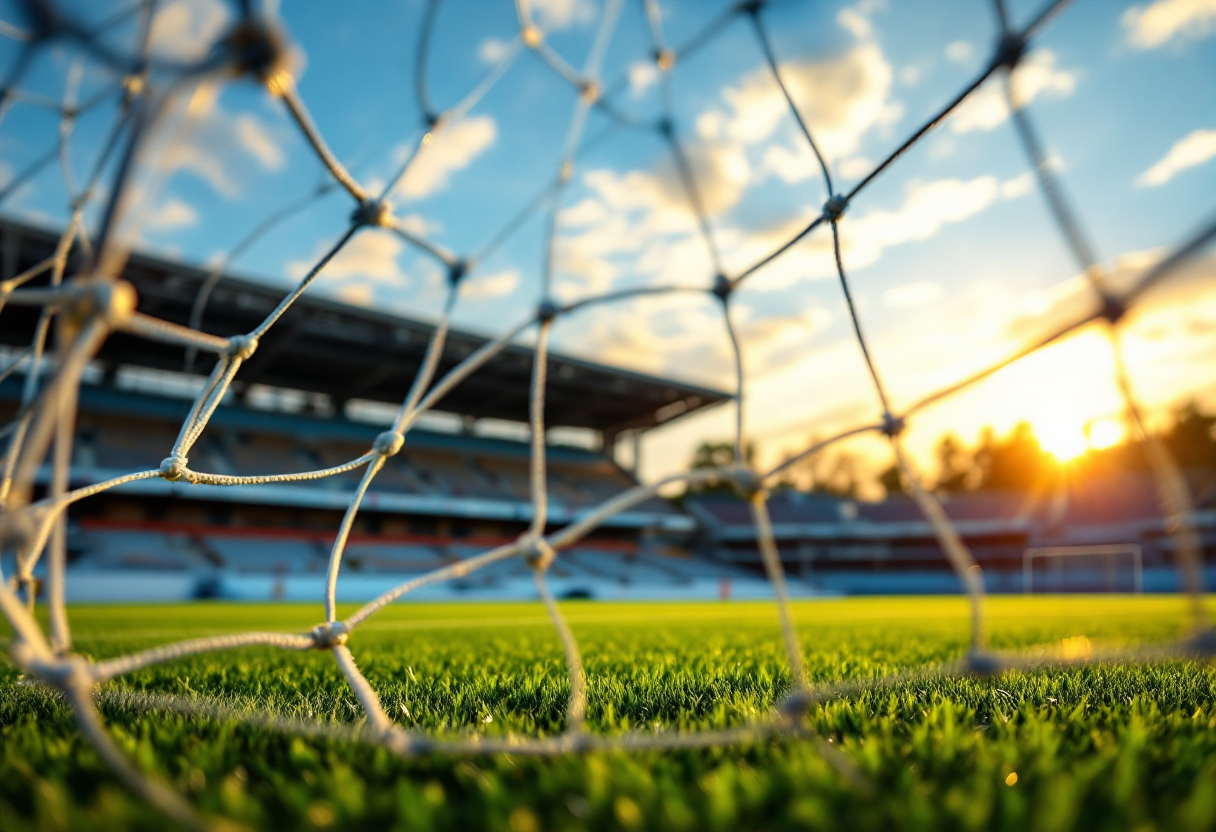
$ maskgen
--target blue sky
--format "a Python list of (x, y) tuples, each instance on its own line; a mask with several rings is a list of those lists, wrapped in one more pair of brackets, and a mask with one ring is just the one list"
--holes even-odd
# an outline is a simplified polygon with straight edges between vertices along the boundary
[[(862, 193), (841, 223), (845, 260), (880, 370), (899, 405), (952, 381), (1018, 346), (1084, 288), (1035, 188), (994, 80)], [(1015, 79), (1103, 264), (1124, 276), (1133, 274), (1216, 212), (1216, 4), (1209, 0), (1122, 3), (1078, 0), (1049, 22)], [(784, 76), (842, 185), (853, 183), (980, 71), (995, 41), (995, 15), (983, 2), (777, 2), (762, 13)], [(216, 262), (256, 224), (325, 181), (324, 172), (276, 99), (249, 81), (206, 87), (180, 102), (144, 153), (129, 233), (136, 245), (199, 263)], [(715, 40), (672, 70), (676, 127), (688, 151), (728, 272), (740, 270), (816, 214), (826, 195), (813, 161), (766, 70), (748, 19), (739, 15)], [(440, 129), (389, 199), (418, 233), (464, 255), (477, 250), (556, 175), (577, 92), (534, 54), (522, 49), (502, 78), (465, 117)], [(835, 281), (826, 230), (752, 277), (734, 299), (749, 374), (748, 429), (767, 458), (877, 413)], [(565, 300), (641, 284), (709, 285), (714, 272), (664, 145), (654, 132), (616, 129), (579, 157), (559, 215), (554, 293)], [(280, 15), (294, 47), (298, 90), (334, 152), (362, 183), (380, 188), (423, 132), (415, 85), (415, 55), (424, 2), (289, 3)], [(1087, 332), (918, 419), (908, 440), (923, 459), (936, 435), (951, 428), (970, 441), (985, 423), (1005, 428), (1021, 417), (1050, 433), (1117, 415), (1106, 346), (1096, 332)], [(682, 295), (597, 309), (555, 327), (555, 348), (630, 367), (728, 387), (731, 367), (720, 315), (710, 301)], [(1139, 391), (1155, 409), (1213, 392), (1216, 302), (1202, 279), (1216, 269), (1210, 254), (1130, 324), (1128, 353)], [(362, 232), (315, 285), (315, 291), (424, 317), (436, 315), (443, 298), (442, 269), (386, 231)], [(437, 109), (449, 108), (475, 87), (519, 35), (511, 3), (445, 0), (439, 8), (425, 86)], [(456, 310), (458, 324), (494, 334), (524, 318), (539, 299), (545, 222), (540, 211), (469, 276)], [(276, 229), (236, 261), (233, 271), (289, 286), (344, 229), (352, 207), (348, 195), (333, 191)], [(626, 0), (605, 57), (604, 80), (624, 79), (617, 107), (649, 119), (659, 114), (659, 89), (640, 3)], [(153, 27), (156, 54), (196, 60), (236, 17), (221, 0), (166, 0)], [(583, 66), (604, 6), (591, 0), (532, 0), (547, 43), (575, 67)], [(0, 177), (10, 178), (59, 135), (56, 115), (19, 100), (0, 124)], [(699, 439), (727, 437), (731, 418), (722, 410), (654, 433), (646, 440), (647, 475), (680, 468)], [(45, 222), (63, 222), (68, 198), (61, 169), (53, 165), (10, 199), (3, 209)], [(729, 4), (675, 1), (661, 4), (667, 42), (682, 45)], [(76, 59), (69, 47), (43, 53), (20, 88), (60, 100)], [(82, 178), (115, 111), (108, 102), (80, 120), (70, 148), (75, 175)], [(80, 64), (80, 101), (116, 82), (95, 64)], [(1029, 20), (1039, 3), (1011, 2), (1014, 22)], [(598, 137), (610, 123), (595, 112), (585, 134)], [(19, 45), (3, 37), (0, 60), (11, 65)], [(21, 26), (18, 10), (0, 2), (0, 20)], [(882, 450), (863, 443), (855, 451), (881, 466)], [(105, 10), (80, 3), (79, 15), (101, 20)], [(109, 37), (118, 45), (134, 30), (118, 26)]]

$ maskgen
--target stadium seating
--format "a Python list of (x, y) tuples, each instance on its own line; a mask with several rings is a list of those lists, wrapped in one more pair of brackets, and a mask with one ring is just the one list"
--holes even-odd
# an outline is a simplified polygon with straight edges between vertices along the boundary
[(180, 571), (214, 568), (217, 564), (207, 557), (205, 549), (188, 536), (153, 530), (85, 530), (73, 530), (73, 552), (82, 552), (79, 557), (72, 558), (72, 568), (85, 570), (130, 569)]
[[(189, 452), (190, 464), (197, 471), (246, 476), (289, 473), (337, 466), (366, 454), (379, 431), (375, 427), (338, 420), (247, 411), (221, 406), (208, 429)], [(444, 435), (413, 431), (402, 451), (386, 463), (373, 484), (373, 491), (520, 502), (529, 501), (531, 488), (527, 447), (522, 443), (469, 435)], [(74, 463), (77, 467), (121, 473), (158, 466), (177, 438), (177, 414), (139, 415), (150, 408), (135, 395), (106, 391), (108, 410), (82, 410)], [(548, 473), (549, 497), (555, 504), (577, 509), (593, 506), (635, 485), (625, 472), (600, 454), (575, 448), (552, 449)], [(308, 487), (331, 491), (351, 491), (362, 475), (361, 468), (343, 474), (308, 483)], [(651, 499), (635, 510), (671, 513), (667, 501)]]
[(328, 553), (320, 544), (307, 540), (287, 538), (244, 537), (227, 534), (203, 536), (203, 545), (217, 556), (224, 568), (239, 573), (269, 573), (274, 574), (318, 572), (323, 570), (326, 562), (323, 555)]

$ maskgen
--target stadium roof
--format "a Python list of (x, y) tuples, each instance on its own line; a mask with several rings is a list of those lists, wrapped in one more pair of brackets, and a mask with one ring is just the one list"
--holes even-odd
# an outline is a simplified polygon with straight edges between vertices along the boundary
[[(434, 327), (433, 323), (347, 304), (306, 292), (262, 339), (259, 349), (239, 374), (240, 381), (328, 394), (339, 403), (353, 398), (399, 403), (419, 365)], [(732, 398), (725, 392), (550, 353), (545, 422), (549, 425), (588, 428), (612, 433), (630, 429), (647, 429)], [(521, 345), (510, 345), (440, 402), (439, 410), (473, 417), (526, 421), (533, 350)], [(131, 257), (123, 273), (138, 291), (140, 312), (179, 324), (186, 324), (206, 270), (138, 253)], [(283, 297), (284, 288), (225, 275), (214, 289), (202, 321), (202, 330), (223, 336), (250, 332)], [(50, 257), (58, 240), (57, 233), (0, 217), (0, 261), (5, 279)], [(180, 372), (184, 366), (184, 349), (116, 332), (106, 342), (97, 358), (111, 365), (133, 365)], [(12, 346), (28, 345), (37, 318), (34, 308), (9, 306), (0, 330), (0, 343)], [(438, 371), (441, 375), (488, 341), (485, 335), (451, 330)]]

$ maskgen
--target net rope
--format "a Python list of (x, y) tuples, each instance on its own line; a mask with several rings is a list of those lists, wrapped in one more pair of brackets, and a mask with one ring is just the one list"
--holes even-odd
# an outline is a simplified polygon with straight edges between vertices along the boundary
[[(427, 6), (417, 48), (416, 92), (426, 128), (378, 195), (356, 179), (330, 149), (294, 85), (285, 38), (274, 20), (248, 2), (237, 3), (239, 18), (198, 63), (153, 56), (149, 42), (156, 0), (139, 0), (90, 28), (45, 0), (24, 0), (24, 22), (0, 24), (0, 36), (18, 43), (18, 52), (0, 86), (0, 121), (18, 104), (59, 114), (59, 140), (0, 189), (0, 204), (58, 159), (70, 199), (70, 216), (53, 256), (0, 283), (0, 304), (40, 309), (33, 341), (0, 370), (0, 378), (24, 370), (20, 410), (0, 432), (9, 441), (0, 466), (0, 546), (14, 558), (14, 574), (0, 581), (0, 609), (13, 631), (10, 656), (28, 677), (63, 692), (85, 737), (128, 787), (177, 820), (196, 826), (212, 825), (172, 789), (139, 771), (113, 743), (96, 707), (174, 711), (204, 718), (235, 719), (297, 734), (340, 736), (410, 755), (424, 753), (548, 755), (595, 749), (689, 748), (743, 742), (777, 734), (807, 737), (846, 777), (859, 778), (845, 757), (805, 727), (803, 716), (818, 702), (932, 676), (979, 675), (1038, 667), (1211, 655), (1216, 645), (1203, 605), (1202, 557), (1185, 480), (1159, 439), (1148, 431), (1122, 356), (1121, 323), (1128, 309), (1216, 238), (1216, 215), (1201, 225), (1123, 291), (1114, 291), (1056, 175), (1012, 76), (1034, 38), (1068, 2), (1051, 0), (1021, 26), (994, 0), (995, 48), (980, 72), (848, 191), (838, 191), (826, 159), (785, 83), (765, 24), (765, 0), (748, 0), (727, 9), (681, 46), (667, 44), (658, 0), (642, 0), (662, 105), (659, 119), (636, 119), (616, 104), (627, 77), (604, 84), (600, 70), (624, 0), (607, 0), (581, 70), (549, 45), (527, 0), (516, 0), (517, 34), (466, 96), (448, 110), (435, 109), (427, 88), (427, 66), (439, 0)], [(1171, 531), (1183, 587), (1191, 600), (1191, 628), (1176, 643), (1112, 651), (1056, 645), (1019, 653), (996, 653), (986, 646), (981, 570), (934, 494), (921, 483), (900, 442), (913, 416), (1093, 322), (1103, 326), (1110, 340), (1116, 384), (1138, 439), (1144, 442)], [(1016, 133), (1063, 239), (1091, 286), (1091, 308), (1013, 354), (898, 411), (893, 409), (852, 296), (838, 231), (857, 197), (982, 86), (1002, 83)], [(587, 731), (585, 674), (578, 643), (555, 601), (545, 573), (563, 552), (608, 519), (676, 485), (731, 484), (750, 504), (761, 559), (774, 593), (793, 687), (769, 716), (723, 730), (602, 735)], [(80, 500), (136, 480), (156, 479), (223, 486), (315, 480), (363, 469), (333, 541), (326, 570), (324, 621), (306, 633), (256, 632), (185, 640), (99, 661), (74, 653), (64, 591), (67, 508)], [(449, 278), (443, 313), (392, 424), (363, 455), (331, 468), (251, 477), (193, 470), (189, 456), (230, 387), (265, 335), (353, 238), (372, 229), (396, 235), (445, 269)], [(812, 684), (808, 682), (765, 493), (790, 467), (841, 442), (867, 433), (887, 437), (905, 482), (971, 602), (970, 646), (960, 660), (884, 678)], [(705, 294), (717, 300), (734, 361), (734, 464), (682, 473), (619, 493), (567, 525), (547, 534), (544, 412), (549, 335), (554, 320), (641, 296)], [(516, 541), (408, 580), (339, 620), (335, 601), (343, 551), (365, 493), (419, 418), (508, 345), (532, 329), (536, 332), (530, 394), (531, 525)], [(408, 593), (510, 559), (524, 559), (532, 568), (539, 596), (562, 646), (571, 690), (564, 733), (551, 737), (443, 738), (406, 730), (391, 721), (348, 643), (362, 624)], [(186, 327), (142, 314), (132, 287), (121, 279), (128, 252), (117, 229), (131, 211), (127, 198), (151, 134), (172, 130), (167, 114), (171, 102), (244, 77), (262, 84), (279, 101), (329, 176), (324, 182), (253, 227), (207, 275)], [(814, 219), (764, 257), (733, 274), (727, 272), (676, 120), (671, 75), (680, 63), (738, 22), (747, 25), (821, 173), (828, 199)], [(823, 439), (766, 471), (748, 464), (744, 452), (746, 383), (740, 339), (731, 313), (734, 290), (817, 230), (831, 234), (837, 276), (853, 330), (880, 409), (878, 418)], [(481, 248), (464, 257), (426, 238), (394, 212), (386, 197), (415, 164), (423, 147), (437, 142), (529, 51), (578, 92), (553, 178)], [(665, 142), (714, 271), (701, 289), (662, 285), (612, 291), (559, 304), (551, 294), (558, 211), (581, 154), (619, 130), (649, 131)], [(161, 466), (71, 490), (68, 486), (77, 394), (85, 368), (109, 335), (116, 332), (187, 348), (186, 371), (209, 359), (215, 364)], [(289, 720), (210, 701), (116, 691), (101, 684), (147, 667), (203, 653), (253, 646), (330, 652), (367, 716), (362, 725), (330, 725)], [(201, 331), (202, 316), (214, 288), (230, 262), (286, 220), (337, 189), (353, 200), (349, 225), (262, 323), (247, 334), (224, 338)], [(539, 211), (545, 214), (541, 301), (530, 316), (438, 376), (439, 361), (464, 277)], [(121, 104), (87, 176), (77, 181), (67, 152), (77, 119), (105, 102)], [(60, 102), (19, 88), (37, 55), (57, 45), (70, 45), (78, 55)], [(123, 80), (80, 102), (76, 95), (85, 58), (114, 71)], [(36, 564), (45, 559), (48, 632), (34, 618)], [(135, 20), (138, 36), (129, 52), (112, 46), (106, 32)], [(589, 137), (586, 130), (593, 109), (611, 119), (604, 132)], [(45, 497), (33, 500), (35, 477), (48, 464), (51, 472)], [(83, 268), (68, 276), (69, 252), (84, 252)], [(97, 203), (98, 227), (87, 229), (82, 212)], [(53, 350), (50, 378), (39, 383)]]

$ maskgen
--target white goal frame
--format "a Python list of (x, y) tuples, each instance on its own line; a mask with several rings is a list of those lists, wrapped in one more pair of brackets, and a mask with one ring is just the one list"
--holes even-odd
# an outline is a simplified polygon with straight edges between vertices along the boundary
[(1033, 547), (1025, 549), (1023, 555), (1023, 592), (1028, 595), (1033, 593), (1033, 565), (1035, 560), (1057, 558), (1062, 565), (1064, 558), (1081, 556), (1096, 557), (1108, 556), (1112, 558), (1119, 555), (1131, 555), (1133, 566), (1133, 593), (1143, 594), (1143, 556), (1141, 544), (1130, 543), (1120, 544), (1080, 545), (1067, 546)]

